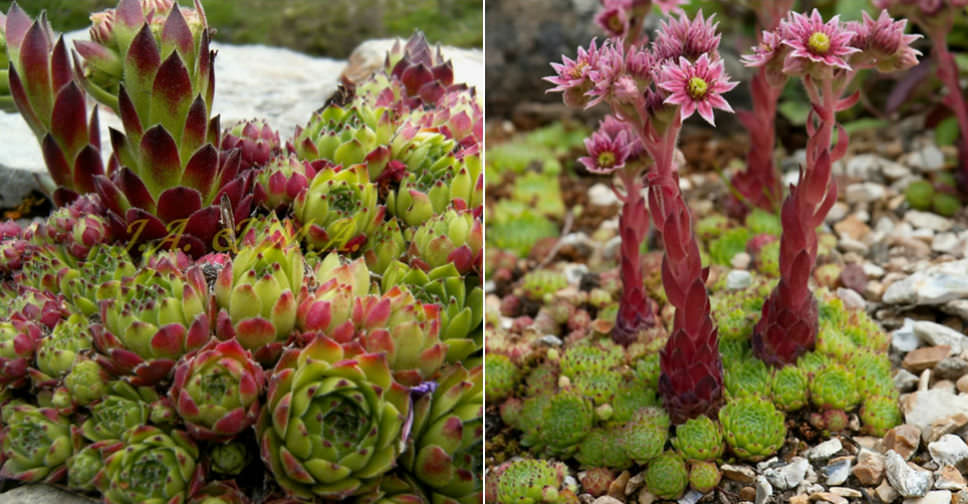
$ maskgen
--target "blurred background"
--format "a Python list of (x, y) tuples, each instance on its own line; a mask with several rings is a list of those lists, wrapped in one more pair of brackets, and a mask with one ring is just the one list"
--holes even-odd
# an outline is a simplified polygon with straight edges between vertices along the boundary
[[(238, 44), (254, 43), (286, 47), (309, 54), (345, 59), (358, 44), (369, 39), (397, 36), (406, 38), (419, 26), (431, 42), (464, 47), (481, 47), (483, 43), (483, 15), (480, 0), (203, 0), (210, 25), (217, 27), (216, 39), (222, 42)], [(64, 32), (85, 28), (89, 24), (88, 13), (118, 5), (116, 0), (21, 0), (18, 4), (33, 16), (46, 9), (53, 25)], [(11, 0), (0, 0), (0, 11), (8, 11)], [(190, 5), (191, 1), (181, 0), (183, 5)]]

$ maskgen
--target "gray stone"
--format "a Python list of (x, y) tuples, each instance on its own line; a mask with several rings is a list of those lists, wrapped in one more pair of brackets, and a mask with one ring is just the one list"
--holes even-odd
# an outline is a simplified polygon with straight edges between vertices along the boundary
[(22, 486), (0, 494), (0, 504), (93, 504), (99, 501), (70, 493), (52, 486), (40, 484)]
[(890, 285), (883, 295), (883, 302), (890, 304), (941, 304), (954, 299), (968, 298), (968, 260), (963, 259), (930, 266)]
[(900, 402), (905, 416), (905, 422), (916, 426), (922, 430), (922, 434), (927, 434), (930, 426), (934, 421), (959, 414), (968, 415), (968, 395), (956, 395), (946, 390), (940, 389), (933, 389), (911, 393)]
[(968, 372), (968, 361), (958, 356), (949, 356), (944, 359), (934, 366), (933, 372), (937, 378), (941, 379), (956, 380), (964, 375)]
[(755, 504), (764, 504), (771, 499), (773, 492), (773, 487), (765, 476), (757, 476), (755, 482)]
[(613, 497), (607, 495), (603, 495), (594, 500), (592, 504), (623, 504), (621, 501)]
[(919, 380), (918, 376), (905, 369), (900, 368), (894, 376), (893, 379), (896, 389), (901, 392), (907, 392), (913, 390), (917, 385)]
[(883, 199), (886, 194), (886, 190), (883, 185), (871, 182), (864, 182), (847, 185), (845, 192), (845, 198), (847, 202), (851, 204), (866, 203)]
[(939, 232), (948, 231), (953, 225), (951, 220), (942, 216), (930, 212), (926, 212), (915, 210), (907, 210), (904, 215), (904, 219), (916, 228), (928, 229)]
[(946, 313), (957, 316), (963, 320), (968, 321), (968, 299), (958, 299), (956, 300), (949, 301), (941, 306), (941, 310)]
[(841, 457), (834, 460), (829, 464), (823, 467), (821, 471), (825, 479), (825, 485), (832, 486), (840, 485), (847, 481), (851, 471), (852, 463), (850, 457)]
[(843, 302), (846, 308), (854, 310), (864, 310), (866, 307), (866, 301), (862, 295), (855, 290), (841, 287), (842, 288), (837, 288), (836, 293), (837, 297)]
[(901, 327), (895, 330), (892, 334), (891, 345), (893, 349), (902, 353), (906, 353), (917, 349), (920, 345), (920, 341), (917, 335), (914, 331), (914, 320), (905, 318)]
[(553, 334), (548, 334), (541, 336), (539, 340), (542, 344), (553, 347), (558, 347), (562, 346), (563, 342), (559, 337)]
[(841, 450), (843, 446), (839, 438), (832, 438), (817, 445), (807, 450), (804, 454), (810, 461), (815, 462), (819, 460), (826, 460)]
[(678, 504), (696, 504), (703, 496), (703, 494), (695, 490), (691, 490), (678, 500)]
[(922, 497), (917, 498), (905, 499), (902, 504), (950, 504), (952, 497), (951, 492), (946, 490), (935, 490), (929, 492)]
[(952, 434), (946, 434), (936, 441), (932, 442), (928, 444), (928, 449), (932, 459), (940, 465), (944, 465), (959, 466), (963, 460), (968, 459), (968, 446), (959, 436)]
[(945, 253), (957, 256), (963, 256), (965, 245), (954, 233), (948, 232), (943, 232), (934, 236), (931, 246), (933, 251), (941, 253)]
[(586, 265), (578, 263), (570, 263), (563, 267), (562, 271), (567, 279), (569, 284), (574, 285), (578, 285), (580, 282), (582, 277), (589, 272), (588, 268)]
[(920, 150), (910, 153), (907, 157), (908, 164), (914, 168), (923, 171), (928, 172), (940, 170), (944, 165), (944, 156), (940, 149), (934, 145), (928, 145)]
[(729, 290), (742, 290), (748, 288), (752, 282), (752, 277), (750, 272), (741, 270), (733, 270), (728, 273), (726, 280), (726, 288)]
[(951, 354), (956, 355), (968, 350), (968, 336), (947, 326), (928, 321), (913, 321), (914, 334), (922, 341), (930, 345), (935, 346), (946, 345), (951, 347)]
[(893, 488), (903, 497), (921, 497), (927, 494), (933, 482), (932, 475), (929, 471), (915, 469), (908, 465), (901, 456), (891, 449), (887, 454), (885, 465), (887, 478)]
[(764, 475), (773, 486), (781, 490), (786, 490), (794, 488), (804, 480), (809, 464), (806, 458), (798, 457), (794, 457), (791, 462), (781, 467), (768, 469), (764, 471)]
[(603, 183), (596, 183), (589, 188), (588, 193), (589, 201), (591, 205), (608, 207), (606, 206), (616, 205), (620, 203), (613, 190)]

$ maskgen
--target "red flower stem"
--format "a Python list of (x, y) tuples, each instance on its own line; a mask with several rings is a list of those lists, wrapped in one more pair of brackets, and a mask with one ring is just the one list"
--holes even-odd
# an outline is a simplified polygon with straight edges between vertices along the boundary
[[(932, 36), (933, 51), (937, 58), (937, 74), (939, 78), (948, 88), (948, 94), (945, 100), (954, 111), (961, 133), (963, 152), (968, 151), (968, 105), (965, 100), (958, 79), (958, 68), (954, 57), (948, 49), (945, 36)], [(962, 155), (961, 168), (967, 184), (968, 182), (968, 156)]]
[(622, 171), (620, 176), (624, 186), (624, 193), (615, 191), (623, 201), (622, 213), (620, 217), (619, 228), (621, 239), (621, 273), (623, 284), (623, 290), (615, 325), (612, 334), (613, 339), (616, 343), (627, 345), (637, 341), (639, 332), (655, 325), (655, 317), (650, 301), (645, 292), (640, 253), (641, 244), (649, 228), (649, 215), (642, 193), (643, 186), (641, 170), (630, 168)]

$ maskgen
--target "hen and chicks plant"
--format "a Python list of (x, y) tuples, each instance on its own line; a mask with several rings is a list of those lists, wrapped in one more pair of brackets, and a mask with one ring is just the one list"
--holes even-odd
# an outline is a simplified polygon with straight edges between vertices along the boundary
[[(92, 15), (90, 38), (68, 47), (42, 16), (35, 22), (15, 3), (1, 19), (6, 67), (0, 77), (39, 142), (55, 186), (49, 189), (58, 208), (40, 222), (24, 226), (9, 221), (0, 225), (0, 383), (2, 476), (20, 481), (62, 483), (75, 492), (100, 495), (108, 504), (144, 502), (199, 503), (297, 502), (321, 498), (419, 502), (476, 502), (481, 500), (483, 416), (482, 242), (481, 104), (475, 90), (454, 83), (453, 67), (418, 34), (389, 52), (386, 67), (355, 88), (342, 89), (343, 105), (324, 106), (294, 138), (284, 139), (264, 120), (244, 121), (223, 131), (212, 108), (215, 82), (210, 30), (200, 1), (187, 8), (171, 0), (121, 0), (116, 8)], [(98, 111), (85, 108), (88, 97), (119, 115), (123, 130), (111, 130), (111, 153), (100, 151)]]

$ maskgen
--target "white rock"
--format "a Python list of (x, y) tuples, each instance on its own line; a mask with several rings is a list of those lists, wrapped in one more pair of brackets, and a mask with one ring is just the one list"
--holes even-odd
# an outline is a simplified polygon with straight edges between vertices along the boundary
[(894, 376), (893, 379), (896, 389), (900, 392), (907, 392), (913, 390), (917, 385), (919, 380), (917, 375), (915, 375), (906, 369), (900, 368)]
[(902, 504), (950, 504), (952, 497), (952, 492), (945, 490), (935, 490), (929, 492), (922, 497), (905, 499)]
[(881, 165), (882, 174), (889, 180), (898, 180), (910, 176), (911, 174), (910, 170), (904, 165), (892, 161), (884, 160)]
[(678, 500), (678, 504), (696, 504), (703, 496), (703, 494), (695, 490), (691, 490)]
[(843, 446), (839, 438), (832, 438), (817, 445), (807, 450), (804, 454), (810, 461), (815, 462), (819, 460), (824, 460), (829, 458), (841, 450)]
[(883, 277), (886, 272), (883, 268), (873, 263), (865, 262), (862, 266), (865, 273), (869, 279), (875, 279)]
[(752, 277), (750, 272), (742, 270), (732, 270), (727, 274), (726, 281), (726, 288), (729, 290), (742, 290), (748, 288), (752, 282)]
[(593, 501), (593, 504), (622, 504), (622, 501), (608, 495), (604, 495), (597, 498)]
[(946, 465), (957, 466), (963, 461), (968, 458), (968, 446), (959, 436), (952, 434), (946, 434), (936, 441), (932, 442), (928, 444), (928, 449), (932, 459), (940, 465)]
[(914, 331), (914, 320), (906, 318), (903, 323), (903, 325), (892, 333), (892, 340), (891, 344), (892, 348), (902, 353), (906, 353), (917, 349), (920, 345), (920, 341), (917, 335)]
[(773, 486), (781, 490), (786, 490), (794, 488), (804, 480), (809, 464), (806, 458), (798, 457), (794, 457), (791, 462), (783, 466), (776, 468), (771, 468), (764, 471), (764, 475)]
[(849, 309), (862, 310), (866, 308), (866, 301), (862, 295), (852, 289), (842, 288), (837, 288), (836, 295), (843, 302), (845, 307)]
[(829, 223), (833, 223), (838, 222), (844, 218), (845, 218), (849, 210), (847, 204), (838, 201), (832, 206), (825, 219)]
[(588, 268), (586, 265), (577, 263), (570, 263), (563, 267), (562, 271), (567, 279), (569, 284), (574, 285), (578, 285), (584, 275), (588, 273)]
[(769, 501), (773, 493), (773, 488), (769, 481), (763, 476), (757, 476), (755, 482), (755, 504), (764, 504)]
[(543, 344), (548, 346), (557, 347), (562, 346), (563, 342), (559, 337), (553, 334), (547, 334), (540, 337), (539, 341)]
[(605, 184), (601, 183), (597, 183), (589, 188), (588, 195), (590, 204), (597, 206), (607, 206), (619, 204), (619, 200), (612, 189)]
[(921, 497), (927, 494), (933, 481), (931, 472), (923, 470), (917, 470), (909, 466), (899, 454), (893, 450), (889, 450), (887, 454), (885, 465), (887, 478), (893, 488), (903, 497)]
[(956, 395), (948, 390), (940, 389), (932, 389), (918, 391), (910, 394), (901, 401), (902, 410), (905, 416), (905, 423), (912, 424), (920, 428), (923, 436), (929, 433), (929, 426), (936, 420), (959, 414), (968, 415), (968, 394)]
[(751, 256), (746, 252), (741, 252), (734, 255), (730, 261), (730, 265), (734, 268), (741, 270), (747, 269), (752, 261)]
[(914, 168), (922, 171), (929, 172), (940, 170), (944, 165), (944, 156), (940, 149), (934, 145), (928, 145), (918, 151), (910, 153), (907, 157), (908, 164)]
[(940, 232), (947, 231), (951, 228), (953, 224), (951, 220), (936, 214), (928, 212), (924, 212), (916, 210), (909, 210), (905, 212), (904, 219), (916, 228), (925, 228)]
[(946, 313), (954, 315), (959, 317), (963, 320), (968, 320), (968, 299), (959, 299), (950, 301), (941, 306), (941, 310)]
[(845, 198), (847, 202), (853, 204), (862, 203), (866, 203), (880, 200), (884, 198), (886, 194), (886, 190), (884, 186), (873, 182), (862, 182), (848, 185), (845, 192)]
[(954, 299), (968, 298), (968, 260), (963, 259), (934, 265), (919, 271), (890, 285), (885, 292), (882, 301), (888, 304), (941, 304)]
[(848, 457), (843, 457), (833, 461), (822, 469), (822, 472), (825, 478), (825, 485), (832, 486), (840, 485), (847, 481), (852, 467), (851, 459)]
[(968, 336), (947, 326), (928, 321), (913, 321), (912, 324), (914, 333), (920, 340), (925, 342), (930, 346), (947, 345), (951, 347), (952, 354), (959, 354), (968, 349)]
[(962, 255), (964, 251), (964, 244), (954, 233), (948, 232), (936, 234), (934, 237), (931, 245), (933, 250), (940, 253), (946, 253), (954, 255)]
[(881, 169), (881, 164), (886, 160), (879, 156), (872, 154), (861, 154), (850, 158), (846, 163), (846, 176), (856, 179), (868, 180), (874, 177)]

